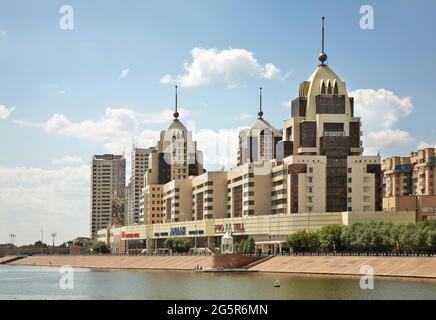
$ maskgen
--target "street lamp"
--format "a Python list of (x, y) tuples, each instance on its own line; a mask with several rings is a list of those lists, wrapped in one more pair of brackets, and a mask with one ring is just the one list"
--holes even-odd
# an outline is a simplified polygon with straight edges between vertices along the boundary
[(52, 250), (54, 255), (54, 251), (55, 249), (54, 250), (55, 246), (55, 238), (57, 234), (55, 233), (51, 233), (51, 237), (53, 238), (53, 243)]

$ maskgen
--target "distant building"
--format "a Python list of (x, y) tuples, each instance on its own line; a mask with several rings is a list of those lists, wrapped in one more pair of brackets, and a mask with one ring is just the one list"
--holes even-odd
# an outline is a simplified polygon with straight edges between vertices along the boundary
[[(174, 118), (168, 129), (160, 132), (160, 139), (157, 143), (157, 149), (151, 150), (149, 161), (149, 166), (144, 178), (144, 187), (142, 191), (142, 200), (140, 200), (140, 221), (148, 223), (162, 223), (165, 217), (165, 211), (163, 200), (164, 189), (163, 185), (175, 180), (186, 179), (190, 176), (196, 176), (204, 172), (202, 161), (202, 155), (201, 151), (197, 150), (197, 143), (192, 140), (192, 132), (188, 130), (178, 118), (179, 114), (177, 110), (177, 86), (176, 93)], [(174, 219), (180, 219), (177, 217), (177, 209), (174, 209), (175, 214)]]
[(92, 160), (91, 171), (91, 201), (90, 224), (90, 234), (92, 239), (96, 239), (97, 235), (97, 231), (110, 225), (112, 221), (114, 206), (113, 200), (115, 193), (119, 198), (124, 198), (125, 178), (125, 169), (126, 163), (123, 155), (103, 154), (105, 155), (94, 155)]
[(149, 166), (149, 157), (151, 153), (154, 149), (150, 148), (146, 149), (133, 146), (131, 156), (131, 177), (130, 182), (128, 186), (128, 207), (126, 223), (129, 225), (136, 224), (140, 222), (140, 202), (142, 194), (142, 190), (144, 186), (144, 176)]
[(383, 180), (383, 209), (386, 211), (399, 211), (404, 210), (409, 211), (416, 211), (418, 220), (424, 220), (436, 217), (436, 152), (435, 148), (425, 148), (412, 153), (407, 157), (402, 157), (396, 156), (385, 159), (382, 164)]
[(277, 129), (262, 117), (264, 114), (262, 110), (262, 88), (260, 88), (260, 103), (259, 107), (258, 118), (254, 124), (249, 128), (240, 131), (239, 135), (238, 166), (246, 163), (264, 161), (268, 161), (276, 159), (277, 143), (282, 140), (282, 131)]

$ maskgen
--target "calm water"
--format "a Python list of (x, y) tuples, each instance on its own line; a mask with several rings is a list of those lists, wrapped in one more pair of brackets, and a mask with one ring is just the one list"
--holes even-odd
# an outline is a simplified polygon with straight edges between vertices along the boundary
[[(165, 271), (98, 271), (87, 269), (74, 269), (74, 290), (61, 290), (59, 283), (62, 275), (56, 267), (42, 267), (0, 266), (0, 299), (221, 299), (225, 300), (230, 299), (436, 299), (436, 281), (417, 281), (390, 279), (375, 279), (374, 290), (360, 290), (358, 278), (306, 276), (275, 274), (251, 273), (204, 273)], [(274, 288), (273, 284), (276, 279), (280, 280), (281, 288)]]

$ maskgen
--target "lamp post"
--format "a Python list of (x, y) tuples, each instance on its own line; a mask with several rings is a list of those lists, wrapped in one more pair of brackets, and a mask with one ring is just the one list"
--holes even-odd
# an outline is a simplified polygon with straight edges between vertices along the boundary
[(41, 256), (43, 253), (43, 230), (41, 230)]
[(51, 237), (53, 238), (53, 242), (52, 251), (54, 255), (55, 245), (55, 238), (57, 234), (55, 233), (51, 233)]

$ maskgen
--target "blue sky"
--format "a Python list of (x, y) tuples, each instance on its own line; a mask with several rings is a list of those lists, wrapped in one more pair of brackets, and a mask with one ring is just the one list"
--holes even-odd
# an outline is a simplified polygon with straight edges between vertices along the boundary
[[(435, 1), (182, 1), (0, 1), (0, 147), (2, 151), (0, 162), (0, 243), (7, 241), (9, 232), (17, 232), (17, 242), (30, 242), (39, 237), (39, 229), (57, 231), (61, 240), (88, 233), (89, 179), (88, 164), (93, 154), (107, 152), (128, 153), (132, 141), (145, 148), (157, 140), (157, 132), (168, 125), (173, 104), (173, 83), (162, 83), (162, 77), (182, 79), (179, 97), (184, 122), (194, 123), (200, 150), (223, 132), (230, 134), (254, 121), (258, 105), (258, 87), (263, 85), (265, 118), (280, 128), (290, 113), (285, 103), (298, 95), (298, 83), (307, 79), (317, 66), (320, 49), (320, 16), (326, 16), (326, 51), (329, 57), (328, 64), (347, 84), (349, 92), (356, 93), (357, 113), (362, 116), (365, 146), (369, 155), (380, 151), (383, 157), (394, 154), (405, 155), (419, 146), (436, 144), (434, 76), (436, 72), (434, 33), (436, 28)], [(59, 29), (59, 7), (69, 3), (74, 9), (74, 30)], [(359, 26), (361, 6), (367, 4), (374, 8), (374, 30), (362, 30)], [(64, 191), (54, 198), (52, 191)], [(217, 64), (220, 71), (208, 70)], [(195, 77), (197, 72), (203, 72), (204, 77)], [(211, 163), (210, 169), (221, 164)]]

